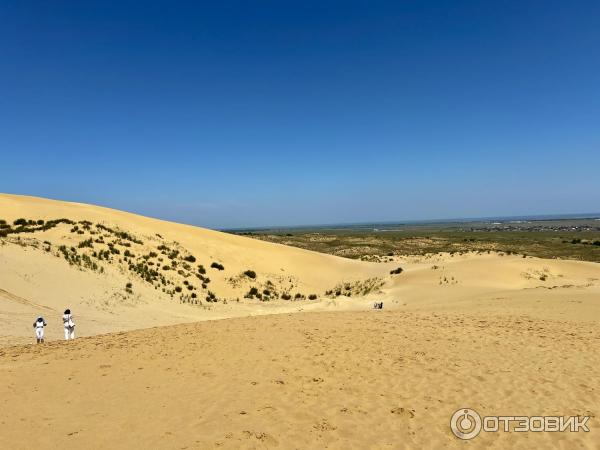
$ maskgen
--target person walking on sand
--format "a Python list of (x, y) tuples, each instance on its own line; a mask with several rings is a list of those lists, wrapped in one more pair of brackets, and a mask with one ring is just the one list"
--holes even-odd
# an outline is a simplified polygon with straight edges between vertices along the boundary
[(71, 313), (70, 309), (66, 309), (62, 317), (64, 328), (65, 340), (74, 339), (75, 337), (75, 325)]
[(35, 328), (36, 339), (38, 344), (44, 342), (44, 328), (47, 324), (41, 315), (33, 324), (34, 330)]

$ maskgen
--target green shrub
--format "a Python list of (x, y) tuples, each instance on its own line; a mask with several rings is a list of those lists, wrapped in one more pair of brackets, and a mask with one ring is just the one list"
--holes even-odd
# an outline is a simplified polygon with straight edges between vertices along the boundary
[(176, 286), (175, 289), (176, 292), (178, 293), (182, 292), (182, 288), (180, 286)]
[(196, 260), (196, 259), (193, 255), (189, 255), (184, 258), (184, 260), (190, 262), (190, 263), (194, 263)]
[(13, 224), (19, 226), (23, 226), (27, 225), (27, 220), (23, 218), (19, 218), (13, 222)]
[(256, 272), (252, 270), (247, 270), (243, 273), (249, 278), (254, 279), (256, 278)]
[(391, 275), (399, 274), (403, 272), (403, 269), (400, 267), (397, 268), (391, 271), (390, 272)]
[(224, 266), (222, 264), (215, 262), (213, 262), (210, 267), (213, 268), (218, 269), (220, 271), (224, 270)]
[(245, 298), (249, 298), (251, 299), (255, 297), (259, 297), (259, 299), (261, 295), (256, 287), (251, 287), (248, 292), (245, 296)]
[(315, 300), (317, 299), (317, 295), (315, 294), (311, 294), (308, 296), (309, 300)]
[(93, 248), (93, 242), (91, 238), (88, 239), (83, 241), (78, 244), (78, 248), (84, 248), (86, 247)]
[(291, 300), (291, 295), (287, 293), (283, 293), (281, 296), (282, 299), (285, 300)]
[(198, 270), (199, 273), (202, 274), (206, 274), (206, 270), (203, 265), (199, 265)]

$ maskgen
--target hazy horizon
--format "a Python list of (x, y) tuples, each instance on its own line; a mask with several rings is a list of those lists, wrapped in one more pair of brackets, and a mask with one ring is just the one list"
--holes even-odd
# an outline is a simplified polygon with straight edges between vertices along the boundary
[[(404, 224), (451, 223), (456, 222), (461, 223), (496, 220), (506, 221), (511, 220), (532, 220), (589, 219), (595, 219), (600, 218), (600, 212), (589, 211), (585, 212), (552, 213), (522, 214), (454, 217), (410, 218), (383, 220), (367, 220), (350, 222), (294, 223), (281, 223), (254, 225), (246, 225), (231, 227), (213, 227), (200, 223), (181, 221), (176, 218), (149, 214), (142, 211), (130, 210), (126, 209), (122, 211), (158, 219), (218, 230), (229, 231), (246, 231), (257, 230), (305, 228), (335, 227), (377, 225), (400, 225)], [(91, 205), (114, 209), (119, 209), (109, 204), (90, 203)], [(54, 200), (79, 203), (86, 203), (62, 198), (48, 198)], [(4, 194), (15, 195), (28, 195), (15, 192), (4, 192)]]

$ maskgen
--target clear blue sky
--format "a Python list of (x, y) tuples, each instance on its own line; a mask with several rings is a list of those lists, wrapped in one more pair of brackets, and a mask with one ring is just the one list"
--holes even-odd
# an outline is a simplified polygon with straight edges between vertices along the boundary
[(0, 191), (100, 204), (167, 219), (213, 227), (233, 227), (600, 211), (600, 1), (411, 1), (246, 1), (232, 2), (24, 1), (0, 2)]

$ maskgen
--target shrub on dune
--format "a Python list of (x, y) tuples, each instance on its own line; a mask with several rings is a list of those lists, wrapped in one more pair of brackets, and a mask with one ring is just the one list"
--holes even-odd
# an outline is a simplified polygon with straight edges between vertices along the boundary
[(93, 242), (91, 238), (90, 238), (79, 243), (78, 246), (80, 248), (84, 248), (86, 247), (93, 248)]
[(218, 269), (220, 271), (224, 270), (224, 266), (222, 264), (215, 262), (213, 262), (210, 267), (213, 268)]

